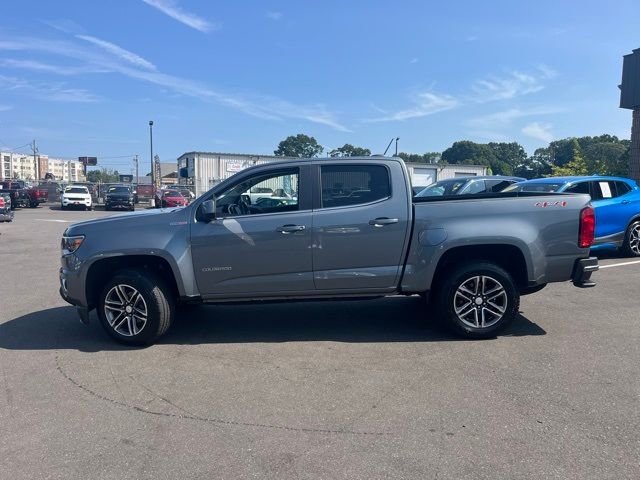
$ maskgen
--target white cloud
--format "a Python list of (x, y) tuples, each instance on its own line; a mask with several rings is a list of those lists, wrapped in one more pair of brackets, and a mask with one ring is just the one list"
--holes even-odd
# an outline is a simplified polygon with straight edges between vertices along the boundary
[(470, 119), (467, 124), (472, 127), (493, 129), (510, 126), (515, 120), (526, 117), (552, 114), (560, 112), (561, 110), (557, 108), (541, 107), (536, 107), (525, 110), (518, 108), (513, 108), (484, 115)]
[(101, 48), (115, 56), (133, 65), (145, 68), (151, 70), (155, 70), (156, 66), (150, 62), (136, 54), (129, 51), (110, 42), (88, 35), (76, 35), (77, 38), (87, 41)]
[(409, 119), (422, 117), (459, 107), (459, 101), (451, 95), (441, 95), (429, 92), (425, 92), (417, 95), (415, 99), (416, 106), (405, 110), (399, 111), (393, 114), (379, 118), (366, 120), (372, 122), (385, 121), (400, 121)]
[(30, 70), (39, 72), (43, 72), (66, 76), (72, 76), (91, 73), (107, 73), (111, 70), (104, 68), (100, 68), (88, 66), (70, 66), (54, 65), (31, 60), (24, 60), (7, 59), (0, 61), (0, 66), (8, 68), (13, 68)]
[(170, 17), (192, 28), (205, 33), (217, 29), (217, 27), (201, 17), (183, 10), (178, 6), (176, 1), (172, 0), (141, 0), (145, 3), (159, 10)]
[[(249, 115), (270, 120), (281, 120), (285, 118), (301, 119), (326, 126), (344, 132), (350, 131), (347, 127), (340, 123), (334, 114), (321, 104), (306, 105), (293, 103), (280, 98), (258, 94), (246, 95), (219, 91), (211, 87), (192, 80), (163, 73), (156, 70), (144, 69), (122, 57), (120, 50), (106, 49), (94, 42), (94, 46), (100, 46), (102, 50), (89, 49), (67, 42), (46, 41), (30, 37), (11, 40), (0, 40), (0, 50), (21, 51), (34, 51), (71, 58), (85, 62), (88, 67), (101, 69), (162, 87), (175, 94), (179, 94), (222, 105), (242, 112)], [(96, 98), (87, 92), (83, 95), (81, 90), (75, 90), (77, 101), (95, 101)], [(67, 88), (68, 97), (72, 97), (73, 91)], [(63, 92), (58, 92), (57, 98), (63, 98)], [(54, 68), (64, 69), (63, 66), (50, 66)]]
[(24, 79), (0, 75), (0, 90), (16, 92), (42, 100), (58, 102), (88, 103), (98, 101), (98, 97), (84, 89), (69, 88), (64, 83), (32, 83)]
[(463, 95), (455, 96), (448, 94), (435, 94), (430, 92), (420, 93), (415, 96), (413, 100), (418, 106), (375, 119), (369, 119), (365, 121), (394, 121), (425, 116), (466, 105), (479, 104), (511, 99), (537, 92), (543, 89), (544, 85), (541, 80), (550, 78), (552, 70), (541, 71), (540, 75), (522, 73), (514, 70), (503, 76), (491, 76), (477, 80), (471, 85), (470, 92)]
[(539, 64), (538, 69), (542, 74), (544, 78), (549, 79), (550, 79), (554, 78), (558, 76), (558, 72), (544, 64)]
[(481, 103), (506, 99), (510, 99), (542, 90), (544, 87), (536, 76), (515, 71), (505, 76), (500, 77), (494, 76), (483, 79), (477, 80), (472, 86), (475, 101)]
[(283, 16), (282, 12), (270, 11), (269, 10), (266, 14), (266, 17), (272, 20), (276, 21), (280, 20)]
[(535, 139), (540, 140), (546, 143), (550, 143), (554, 138), (551, 132), (552, 125), (548, 123), (533, 122), (523, 127), (522, 132), (524, 134)]
[(411, 59), (409, 63), (411, 64), (415, 64), (418, 63), (419, 59), (414, 57), (414, 58)]

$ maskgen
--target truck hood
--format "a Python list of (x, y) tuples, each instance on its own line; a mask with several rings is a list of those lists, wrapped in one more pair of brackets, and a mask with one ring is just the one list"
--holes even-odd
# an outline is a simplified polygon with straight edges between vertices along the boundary
[(85, 221), (73, 224), (67, 228), (66, 235), (85, 235), (97, 232), (108, 232), (112, 234), (129, 229), (139, 229), (158, 228), (160, 229), (169, 228), (175, 225), (185, 225), (188, 221), (190, 209), (184, 208), (165, 208), (161, 209), (152, 209), (114, 215), (102, 218)]

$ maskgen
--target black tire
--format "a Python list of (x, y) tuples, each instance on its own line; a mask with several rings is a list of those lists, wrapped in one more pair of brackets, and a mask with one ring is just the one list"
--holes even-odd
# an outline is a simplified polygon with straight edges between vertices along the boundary
[(621, 249), (624, 254), (629, 257), (640, 257), (640, 241), (637, 236), (640, 235), (640, 220), (635, 220), (630, 224), (625, 233), (624, 241), (623, 245)]
[(111, 210), (110, 207), (106, 206), (104, 208), (105, 211), (110, 211)]
[[(456, 268), (443, 279), (434, 299), (439, 317), (457, 334), (466, 338), (478, 339), (493, 338), (513, 321), (519, 312), (520, 295), (513, 280), (507, 271), (493, 263), (477, 261)], [(466, 292), (458, 289), (476, 285), (476, 293), (483, 289), (480, 282), (487, 287), (489, 293), (488, 298), (491, 299), (491, 289), (501, 285), (504, 296), (500, 293), (500, 298), (488, 304), (487, 297), (483, 301), (483, 295), (468, 295), (469, 303), (465, 303)], [(486, 315), (488, 326), (482, 326), (482, 315)], [(501, 309), (505, 310), (500, 317), (490, 312), (500, 312)], [(483, 304), (478, 305), (475, 301), (476, 297)], [(461, 309), (458, 314), (456, 308)], [(465, 316), (465, 311), (470, 313)], [(472, 280), (477, 277), (477, 281)]]
[(36, 208), (40, 205), (36, 202), (31, 202), (33, 203), (30, 203), (29, 207), (32, 208)]
[[(165, 283), (158, 277), (146, 271), (130, 270), (123, 270), (115, 275), (105, 286), (99, 297), (97, 310), (98, 316), (103, 327), (109, 335), (119, 342), (128, 345), (148, 345), (153, 343), (168, 330), (174, 317), (175, 305), (174, 299)], [(117, 331), (110, 325), (105, 308), (105, 302), (110, 291), (118, 285), (124, 285), (134, 289), (143, 297), (147, 312), (147, 317), (146, 321), (138, 332), (132, 335), (125, 335)]]
[(131, 211), (135, 211), (135, 206), (131, 206), (129, 210)]
[(61, 205), (60, 209), (62, 210), (66, 210), (66, 207), (63, 205)]

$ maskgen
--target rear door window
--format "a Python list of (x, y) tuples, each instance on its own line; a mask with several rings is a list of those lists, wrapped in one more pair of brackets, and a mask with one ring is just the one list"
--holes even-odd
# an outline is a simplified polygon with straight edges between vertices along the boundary
[(621, 181), (615, 181), (616, 188), (617, 192), (617, 196), (620, 196), (625, 195), (631, 191), (632, 190), (630, 186), (625, 182)]
[(501, 192), (506, 188), (516, 182), (509, 180), (486, 180), (487, 191), (492, 193)]
[(486, 192), (486, 186), (484, 180), (472, 180), (468, 186), (460, 194), (478, 194)]
[(381, 165), (327, 165), (321, 167), (321, 176), (322, 208), (327, 208), (347, 206), (369, 203), (391, 197), (391, 189), (388, 169)]
[(569, 187), (564, 191), (567, 193), (572, 193), (591, 194), (589, 184), (589, 182), (581, 182), (573, 185)]

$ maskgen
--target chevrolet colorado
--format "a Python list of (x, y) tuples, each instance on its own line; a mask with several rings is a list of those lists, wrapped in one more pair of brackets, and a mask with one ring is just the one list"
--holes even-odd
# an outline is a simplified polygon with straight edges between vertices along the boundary
[[(96, 309), (101, 323), (113, 338), (127, 344), (151, 344), (169, 329), (179, 304), (198, 302), (234, 302), (331, 298), (374, 298), (383, 296), (420, 294), (436, 305), (439, 316), (460, 334), (469, 338), (493, 337), (517, 316), (520, 296), (542, 289), (547, 283), (572, 280), (579, 287), (594, 286), (589, 276), (598, 268), (597, 259), (588, 257), (596, 223), (588, 194), (495, 193), (478, 195), (413, 198), (408, 171), (400, 158), (374, 157), (302, 160), (274, 162), (249, 168), (218, 184), (187, 207), (143, 211), (72, 224), (63, 234), (60, 279), (62, 298), (76, 306), (82, 322), (88, 322), (90, 310)], [(250, 192), (266, 188), (288, 197), (286, 202), (254, 202)]]

